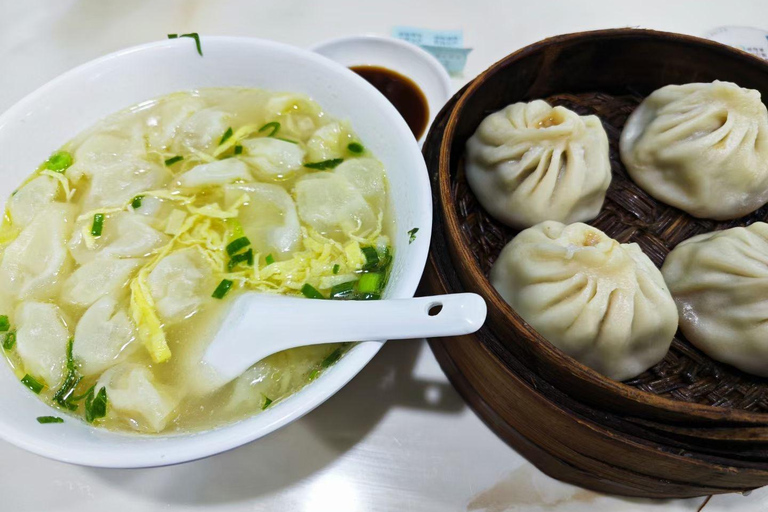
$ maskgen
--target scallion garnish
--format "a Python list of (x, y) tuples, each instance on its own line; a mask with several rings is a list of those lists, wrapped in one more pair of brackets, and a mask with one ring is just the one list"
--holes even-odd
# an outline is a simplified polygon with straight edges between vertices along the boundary
[(364, 148), (360, 143), (356, 142), (351, 142), (353, 143), (348, 144), (347, 148), (350, 152), (354, 153), (359, 154), (364, 152)]
[(226, 247), (226, 251), (230, 257), (238, 252), (242, 249), (250, 245), (250, 241), (247, 237), (243, 236), (243, 237), (238, 238), (229, 243)]
[(340, 265), (338, 264), (334, 264), (332, 271), (333, 274), (336, 275), (339, 273), (340, 269)]
[(380, 292), (381, 285), (383, 281), (381, 273), (363, 273), (358, 282), (358, 286), (357, 288), (359, 293), (376, 293)]
[(28, 374), (26, 374), (20, 381), (34, 393), (39, 394), (44, 387), (44, 385), (37, 381), (35, 378)]
[(318, 162), (306, 163), (304, 167), (316, 170), (324, 170), (333, 169), (343, 162), (344, 158), (337, 158)]
[(312, 299), (324, 299), (325, 297), (315, 288), (306, 282), (301, 289), (301, 293), (306, 297)]
[(277, 134), (280, 129), (281, 125), (279, 122), (270, 122), (261, 127), (258, 131), (262, 133), (268, 130), (272, 130), (267, 135), (267, 137), (273, 137)]
[(243, 146), (239, 144), (236, 144), (234, 147), (234, 153), (235, 155), (239, 155), (242, 154), (243, 150)]
[(197, 33), (189, 33), (187, 34), (180, 34), (182, 35), (174, 34), (169, 34), (166, 36), (170, 39), (175, 39), (181, 37), (185, 37), (194, 39), (196, 46), (197, 51), (200, 56), (203, 56), (199, 34)]
[(64, 421), (62, 418), (54, 416), (42, 416), (36, 418), (37, 422), (41, 424), (63, 423)]
[(314, 369), (309, 373), (308, 377), (308, 381), (310, 381), (310, 382), (316, 379), (319, 374), (319, 370), (318, 369)]
[(328, 368), (340, 359), (344, 351), (344, 347), (339, 347), (336, 349), (322, 361), (321, 366), (324, 368)]
[(134, 197), (131, 203), (131, 205), (133, 209), (137, 209), (141, 207), (143, 198), (145, 196), (141, 195), (139, 195)]
[(408, 231), (409, 237), (409, 244), (410, 244), (416, 240), (416, 234), (419, 230), (419, 228), (414, 228)]
[(3, 348), (6, 350), (12, 350), (15, 345), (16, 341), (16, 331), (14, 330), (7, 333), (3, 342)]
[(224, 144), (224, 143), (232, 137), (233, 133), (233, 130), (230, 126), (225, 132), (221, 138), (219, 144), (220, 145)]
[(171, 166), (183, 160), (183, 156), (177, 155), (164, 161), (165, 166)]
[(5, 332), (9, 330), (10, 328), (10, 323), (7, 315), (0, 315), (0, 332)]
[(227, 279), (223, 279), (219, 284), (215, 290), (212, 295), (213, 298), (222, 299), (229, 291), (233, 284), (233, 281)]
[(274, 401), (265, 395), (263, 393), (262, 395), (264, 398), (264, 403), (262, 406), (262, 410), (263, 410), (267, 409), (272, 403)]
[(103, 228), (104, 214), (98, 213), (94, 215), (91, 231), (92, 236), (97, 237), (101, 236)]
[(73, 347), (74, 339), (70, 338), (68, 342), (66, 355), (67, 359), (66, 367), (68, 372), (63, 383), (53, 396), (53, 400), (61, 406), (73, 411), (77, 409), (77, 405), (73, 403), (72, 396), (77, 386), (83, 378), (78, 373), (73, 354)]
[(333, 286), (330, 291), (330, 299), (336, 299), (345, 298), (353, 294), (355, 285), (355, 280), (344, 282)]
[(375, 247), (369, 246), (360, 248), (366, 260), (366, 262), (363, 267), (364, 270), (373, 270), (378, 266), (379, 262), (379, 256), (377, 251)]
[(94, 391), (95, 387), (91, 387), (85, 399), (85, 418), (88, 423), (92, 423), (96, 420), (106, 416), (108, 401), (107, 393), (105, 387), (102, 387), (94, 398)]
[(233, 255), (230, 260), (228, 264), (228, 269), (231, 270), (240, 263), (245, 262), (251, 266), (253, 265), (254, 257), (252, 249), (248, 249), (246, 252), (238, 254)]
[(275, 261), (275, 260), (272, 254), (268, 254), (265, 258), (265, 261), (266, 265), (270, 265), (274, 263)]
[(60, 151), (53, 154), (46, 163), (45, 166), (46, 169), (51, 170), (55, 172), (63, 172), (73, 164), (73, 159), (72, 155), (68, 152), (64, 151)]
[(297, 141), (292, 140), (280, 137), (274, 137), (277, 139), (286, 142), (294, 144), (299, 144), (299, 142)]

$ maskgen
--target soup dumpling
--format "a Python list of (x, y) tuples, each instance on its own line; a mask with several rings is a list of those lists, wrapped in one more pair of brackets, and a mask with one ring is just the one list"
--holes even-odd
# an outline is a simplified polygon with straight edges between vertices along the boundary
[(599, 118), (593, 115), (581, 116), (561, 106), (553, 107), (541, 99), (527, 103), (515, 103), (485, 118), (467, 143), (466, 178), (472, 190), (485, 210), (498, 220), (512, 227), (523, 229), (543, 221), (552, 220), (568, 223), (593, 219), (597, 216), (603, 204), (611, 179), (608, 138)]
[(73, 163), (65, 172), (67, 178), (76, 183), (85, 176), (89, 177), (99, 173), (102, 169), (118, 165), (122, 165), (141, 157), (144, 153), (144, 144), (140, 138), (107, 132), (96, 132), (83, 141), (74, 152)]
[(147, 140), (150, 146), (158, 150), (169, 150), (182, 125), (195, 113), (205, 108), (205, 103), (201, 98), (187, 95), (169, 97), (161, 101), (146, 120), (147, 134)]
[(223, 185), (237, 181), (251, 181), (251, 175), (246, 164), (238, 159), (232, 158), (218, 160), (210, 163), (198, 165), (182, 174), (178, 178), (178, 184), (182, 187), (195, 188), (207, 186)]
[(758, 91), (742, 88), (733, 83), (716, 81), (711, 83), (697, 83), (665, 86), (649, 95), (628, 118), (620, 139), (621, 157), (632, 179), (644, 190), (657, 199), (685, 211), (694, 216), (721, 220), (737, 218), (756, 210), (768, 201), (768, 112)]
[(263, 138), (247, 139), (242, 142), (245, 152), (244, 160), (253, 167), (258, 177), (268, 180), (278, 180), (290, 177), (303, 167), (305, 152), (299, 145), (271, 137), (261, 137)]
[(140, 364), (132, 363), (121, 363), (103, 373), (95, 386), (97, 391), (105, 387), (109, 402), (109, 408), (118, 411), (121, 416), (134, 419), (133, 427), (139, 430), (154, 432), (159, 432), (165, 428), (180, 399), (172, 389), (156, 381), (150, 369)]
[(320, 172), (303, 176), (295, 185), (295, 192), (298, 212), (302, 220), (319, 232), (328, 236), (339, 236), (371, 232), (377, 225), (379, 211), (368, 202), (361, 191), (343, 175), (332, 172)]
[(492, 284), (517, 313), (551, 343), (578, 361), (615, 380), (624, 380), (637, 376), (663, 359), (667, 352), (678, 326), (677, 310), (660, 272), (636, 244), (620, 244), (595, 228), (581, 223), (566, 225), (551, 220), (521, 231), (501, 252), (491, 271), (490, 278)]
[(39, 299), (52, 297), (58, 292), (63, 276), (71, 264), (66, 247), (66, 242), (72, 230), (74, 211), (72, 206), (60, 203), (54, 203), (37, 215), (29, 225), (20, 233), (18, 237), (5, 248), (0, 265), (0, 287), (3, 293), (20, 299), (35, 298)]
[(60, 309), (55, 304), (28, 301), (20, 303), (15, 312), (16, 332), (16, 349), (24, 364), (26, 371), (37, 379), (41, 379), (49, 388), (55, 388), (63, 381), (67, 359), (67, 346), (70, 335), (66, 322)]
[(386, 178), (383, 164), (374, 158), (356, 158), (345, 161), (334, 170), (334, 174), (338, 175), (344, 178), (358, 190), (366, 200), (370, 204), (374, 206), (378, 209), (383, 209), (385, 205), (382, 199), (386, 198)]
[(56, 198), (58, 194), (59, 183), (55, 178), (45, 175), (39, 175), (21, 187), (8, 201), (8, 209), (13, 225), (18, 228), (22, 228), (29, 224), (35, 216), (49, 206)]
[(120, 259), (108, 256), (95, 259), (77, 268), (67, 279), (63, 285), (64, 289), (61, 298), (64, 302), (74, 305), (85, 307), (89, 306), (102, 297), (115, 294), (127, 286), (129, 281), (144, 261), (138, 258)]
[(75, 331), (73, 350), (73, 355), (78, 363), (81, 373), (86, 376), (99, 374), (128, 356), (138, 345), (135, 341), (135, 328), (124, 307), (119, 307), (118, 301), (112, 297), (103, 297), (90, 306), (78, 321)]
[(222, 137), (230, 126), (231, 114), (216, 108), (206, 108), (196, 112), (190, 116), (179, 127), (173, 146), (176, 153), (186, 153), (191, 149), (204, 152), (212, 150), (218, 144)]
[(344, 157), (347, 150), (347, 145), (353, 140), (350, 135), (347, 127), (342, 122), (333, 122), (319, 127), (307, 142), (307, 158), (309, 162), (317, 162)]
[(661, 271), (678, 306), (681, 330), (690, 342), (713, 358), (755, 375), (768, 376), (768, 309), (765, 304), (768, 293), (768, 223), (757, 222), (747, 227), (739, 227), (699, 235), (679, 243), (668, 255)]
[(147, 282), (158, 313), (161, 319), (168, 323), (174, 323), (182, 320), (197, 311), (205, 301), (209, 299), (215, 287), (212, 278), (212, 271), (210, 266), (196, 248), (189, 248), (173, 252), (161, 260), (148, 275)]
[(265, 256), (271, 253), (277, 260), (286, 258), (295, 251), (301, 248), (302, 232), (294, 201), (285, 189), (277, 185), (261, 183), (250, 183), (239, 185), (230, 185), (225, 188), (225, 200), (228, 205), (233, 203), (244, 194), (248, 195), (249, 201), (240, 207), (238, 218), (246, 235), (249, 239), (256, 252)]
[[(140, 258), (148, 256), (156, 249), (166, 244), (170, 240), (169, 236), (155, 229), (151, 225), (152, 219), (137, 213), (120, 212), (106, 216), (101, 236), (90, 241), (91, 246), (86, 242), (93, 221), (89, 218), (79, 222), (68, 244), (69, 251), (79, 265), (83, 265), (100, 256), (110, 256), (120, 258)], [(142, 208), (149, 205), (151, 198), (144, 198)]]

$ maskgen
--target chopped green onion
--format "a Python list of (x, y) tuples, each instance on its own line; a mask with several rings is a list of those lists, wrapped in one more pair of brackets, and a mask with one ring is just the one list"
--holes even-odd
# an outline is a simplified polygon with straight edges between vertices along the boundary
[(63, 423), (64, 421), (62, 418), (54, 416), (42, 416), (36, 418), (38, 423), (43, 424)]
[(264, 403), (262, 407), (262, 411), (263, 410), (267, 409), (272, 403), (274, 401), (265, 395), (263, 393), (262, 395), (264, 398)]
[(314, 369), (309, 373), (308, 377), (308, 381), (310, 382), (314, 380), (318, 377), (319, 373), (319, 371), (318, 369)]
[(316, 170), (324, 170), (333, 169), (343, 162), (343, 158), (337, 158), (318, 162), (306, 163), (304, 167)]
[(354, 280), (344, 282), (333, 286), (330, 291), (330, 298), (332, 299), (343, 298), (347, 297), (353, 293), (355, 284)]
[(241, 250), (251, 244), (249, 239), (244, 236), (239, 238), (238, 238), (229, 243), (226, 247), (226, 251), (230, 257), (235, 254)]
[(83, 378), (78, 373), (73, 354), (73, 348), (74, 338), (70, 338), (68, 342), (66, 355), (67, 359), (66, 365), (68, 372), (63, 383), (53, 396), (53, 400), (63, 407), (72, 410), (77, 410), (77, 405), (72, 402), (71, 398), (77, 386)]
[(232, 137), (233, 133), (233, 130), (230, 126), (225, 132), (221, 138), (219, 144), (220, 145), (224, 144), (224, 143)]
[(321, 365), (323, 368), (327, 368), (337, 362), (341, 357), (344, 351), (344, 347), (338, 347), (328, 356), (322, 361)]
[(187, 34), (180, 34), (182, 35), (174, 34), (169, 34), (166, 36), (170, 39), (175, 39), (181, 37), (185, 37), (194, 39), (195, 41), (197, 51), (200, 56), (203, 56), (199, 34), (197, 33), (189, 33)]
[(107, 394), (105, 386), (101, 388), (94, 398), (93, 390), (96, 388), (92, 387), (85, 399), (85, 415), (87, 423), (92, 423), (97, 419), (103, 418), (106, 415), (108, 400)]
[(265, 258), (265, 261), (266, 265), (270, 265), (274, 263), (275, 261), (275, 260), (272, 254), (268, 254)]
[(44, 387), (44, 385), (39, 382), (34, 378), (27, 373), (20, 381), (34, 393), (39, 394)]
[(243, 150), (243, 146), (239, 144), (236, 144), (234, 147), (234, 153), (235, 155), (239, 155), (242, 154)]
[(0, 332), (5, 332), (9, 330), (10, 328), (10, 323), (7, 315), (0, 315)]
[(16, 331), (14, 330), (7, 333), (3, 342), (3, 348), (6, 350), (12, 350), (15, 345), (16, 341)]
[(257, 132), (261, 133), (271, 129), (271, 132), (266, 137), (274, 137), (279, 131), (281, 126), (279, 122), (270, 122), (261, 127)]
[(277, 139), (286, 142), (294, 144), (299, 144), (299, 142), (292, 140), (280, 137), (274, 137)]
[(319, 291), (309, 284), (305, 283), (301, 289), (301, 293), (306, 297), (312, 299), (323, 299), (325, 298)]
[(347, 148), (350, 152), (354, 153), (359, 154), (364, 152), (364, 148), (360, 143), (356, 142), (351, 142), (353, 143), (348, 144)]
[(212, 295), (213, 298), (222, 299), (229, 291), (233, 284), (233, 281), (227, 279), (223, 279), (219, 284), (215, 290)]
[(360, 248), (366, 260), (366, 262), (363, 267), (364, 270), (373, 270), (378, 266), (379, 262), (379, 256), (377, 251), (375, 247), (369, 246)]
[(340, 265), (338, 264), (334, 264), (332, 271), (333, 274), (336, 275), (339, 273), (340, 269)]
[(183, 156), (181, 156), (177, 155), (164, 161), (165, 166), (171, 166), (178, 162), (182, 161), (184, 159)]
[(414, 228), (408, 231), (409, 237), (409, 244), (410, 244), (416, 240), (416, 234), (419, 230), (419, 228)]
[(228, 264), (228, 269), (231, 270), (240, 263), (245, 262), (252, 267), (254, 259), (253, 249), (249, 249), (245, 252), (240, 254), (236, 254), (232, 256)]
[(55, 172), (63, 172), (73, 164), (73, 158), (71, 154), (65, 151), (60, 151), (53, 154), (45, 164), (46, 169), (51, 170)]
[(134, 197), (131, 203), (131, 205), (133, 209), (137, 209), (141, 207), (142, 205), (143, 195), (139, 195)]
[(92, 236), (97, 237), (101, 236), (103, 228), (104, 214), (98, 213), (94, 215), (91, 231)]
[(358, 292), (363, 293), (376, 293), (380, 291), (380, 288), (383, 281), (382, 274), (378, 273), (363, 273), (358, 282)]
[(94, 384), (87, 390), (82, 395), (74, 396), (72, 397), (70, 401), (75, 402), (80, 401), (85, 398), (86, 398), (94, 392), (96, 384)]

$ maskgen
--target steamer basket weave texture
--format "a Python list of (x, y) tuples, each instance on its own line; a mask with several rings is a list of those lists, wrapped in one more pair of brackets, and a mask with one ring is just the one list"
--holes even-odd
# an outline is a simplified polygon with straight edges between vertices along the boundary
[(602, 492), (649, 497), (684, 497), (744, 490), (768, 484), (768, 379), (755, 377), (713, 360), (694, 347), (678, 332), (665, 359), (635, 379), (622, 383), (605, 378), (559, 351), (520, 318), (487, 281), (490, 268), (503, 247), (518, 233), (486, 213), (469, 188), (464, 175), (465, 144), (485, 116), (515, 102), (543, 99), (585, 115), (599, 116), (609, 137), (612, 180), (601, 214), (589, 223), (621, 242), (636, 242), (658, 267), (676, 244), (698, 234), (768, 219), (768, 206), (743, 218), (725, 222), (698, 219), (652, 198), (630, 179), (619, 157), (618, 141), (626, 119), (646, 95), (663, 85), (724, 80), (758, 90), (768, 99), (768, 64), (737, 50), (693, 37), (643, 30), (617, 29), (560, 36), (531, 45), (501, 60), (456, 94), (436, 119), (423, 149), (433, 187), (435, 215), (430, 258), (422, 291), (436, 293), (471, 291), (482, 295), (490, 307), (487, 323), (478, 333), (453, 340), (431, 340), (430, 345), (451, 382), (494, 431), (549, 475)]

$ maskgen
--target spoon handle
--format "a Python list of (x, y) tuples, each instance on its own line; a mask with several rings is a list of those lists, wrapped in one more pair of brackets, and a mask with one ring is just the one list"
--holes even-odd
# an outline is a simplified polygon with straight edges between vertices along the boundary
[(403, 339), (460, 335), (477, 331), (484, 323), (487, 311), (485, 302), (479, 295), (468, 293), (406, 299), (363, 301), (312, 300), (253, 293), (241, 295), (234, 301), (224, 323), (205, 354), (204, 361), (228, 378), (232, 378), (266, 356), (294, 347), (339, 342)]

